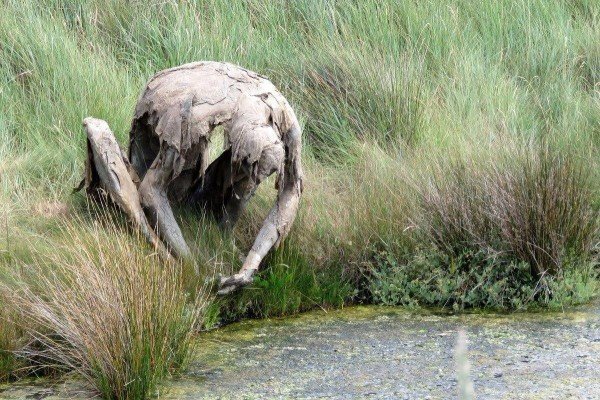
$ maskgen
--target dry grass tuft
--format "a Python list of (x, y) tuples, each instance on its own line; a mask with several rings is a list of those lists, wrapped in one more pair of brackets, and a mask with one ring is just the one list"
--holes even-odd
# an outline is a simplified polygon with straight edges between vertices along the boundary
[(590, 257), (596, 233), (597, 213), (593, 208), (594, 200), (592, 170), (567, 150), (542, 145), (519, 150), (513, 149), (484, 160), (452, 161), (450, 166), (441, 162), (422, 192), (422, 207), (424, 223), (427, 228), (428, 235), (438, 248), (452, 256), (458, 256), (467, 250), (493, 253), (507, 259), (527, 262), (535, 275), (558, 274), (571, 260), (584, 261)]
[(83, 233), (81, 228), (65, 227), (75, 233), (69, 248), (59, 249), (52, 255), (47, 255), (24, 269), (13, 287), (2, 286), (8, 305), (20, 316), (20, 323), (29, 341), (18, 353), (36, 368), (50, 368), (62, 370), (75, 370), (105, 398), (126, 399), (144, 398), (150, 394), (160, 379), (185, 362), (193, 346), (193, 335), (207, 301), (202, 291), (191, 300), (183, 289), (181, 266), (170, 263), (159, 262), (156, 255), (147, 253), (139, 240), (128, 237), (113, 226), (95, 224)]

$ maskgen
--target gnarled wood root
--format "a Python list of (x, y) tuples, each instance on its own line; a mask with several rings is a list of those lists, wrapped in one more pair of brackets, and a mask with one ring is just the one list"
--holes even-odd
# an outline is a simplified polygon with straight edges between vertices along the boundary
[[(195, 203), (213, 214), (223, 228), (230, 229), (236, 222), (242, 210), (260, 183), (273, 173), (277, 173), (278, 196), (238, 273), (221, 279), (219, 294), (227, 294), (251, 282), (253, 275), (268, 252), (286, 237), (295, 218), (302, 190), (302, 171), (300, 159), (301, 131), (293, 110), (285, 99), (266, 78), (240, 67), (225, 63), (197, 62), (159, 72), (148, 83), (137, 104), (130, 134), (129, 158), (121, 151), (106, 121), (88, 117), (83, 122), (87, 137), (88, 154), (83, 185), (89, 194), (103, 193), (122, 209), (153, 246), (166, 257), (191, 258), (191, 253), (173, 213), (170, 202)], [(208, 147), (213, 129), (222, 125), (227, 146), (221, 155), (208, 166)]]
[(131, 221), (142, 233), (151, 244), (163, 255), (168, 258), (169, 253), (155, 233), (148, 222), (140, 203), (137, 185), (133, 182), (136, 177), (135, 172), (129, 167), (129, 163), (126, 157), (121, 151), (113, 133), (106, 122), (99, 119), (89, 117), (83, 120), (83, 124), (87, 137), (88, 154), (86, 160), (85, 173), (83, 185), (88, 194), (101, 192), (106, 195), (124, 211)]
[[(137, 174), (131, 167), (127, 158), (120, 149), (113, 133), (106, 122), (99, 119), (89, 117), (84, 120), (84, 128), (87, 136), (88, 154), (83, 185), (88, 194), (101, 194), (107, 196), (124, 211), (131, 221), (163, 257), (170, 258), (172, 252), (164, 245), (150, 225), (140, 201), (139, 186)], [(283, 186), (276, 203), (271, 210), (239, 272), (235, 275), (220, 278), (218, 295), (226, 295), (252, 282), (253, 274), (257, 271), (262, 260), (273, 246), (278, 244), (289, 230), (296, 214), (302, 188), (291, 172), (288, 164), (284, 178)]]

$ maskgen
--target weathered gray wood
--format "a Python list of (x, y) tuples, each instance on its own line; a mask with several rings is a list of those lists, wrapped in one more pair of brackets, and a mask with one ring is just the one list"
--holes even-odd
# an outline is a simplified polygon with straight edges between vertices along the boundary
[(155, 248), (165, 255), (169, 254), (150, 226), (140, 204), (137, 187), (133, 180), (114, 135), (105, 121), (87, 117), (83, 123), (87, 135), (88, 145), (88, 157), (86, 163), (86, 171), (84, 181), (85, 188), (88, 193), (100, 189), (104, 191), (128, 216), (135, 226), (139, 228), (142, 233)]
[[(104, 121), (91, 118), (85, 120), (89, 151), (86, 184), (88, 188), (98, 182), (123, 209), (151, 242), (158, 247), (160, 238), (177, 257), (189, 258), (191, 253), (174, 216), (170, 202), (187, 202), (197, 200), (221, 219), (221, 225), (230, 229), (260, 183), (273, 173), (277, 173), (278, 196), (238, 274), (221, 279), (219, 293), (226, 294), (252, 281), (253, 275), (268, 252), (286, 237), (295, 218), (302, 190), (301, 145), (301, 130), (295, 115), (288, 102), (266, 78), (240, 67), (225, 63), (211, 62), (197, 62), (159, 72), (148, 83), (137, 104), (130, 134), (129, 161), (122, 156), (112, 133)], [(213, 129), (223, 125), (227, 158), (219, 158), (219, 165), (213, 163), (207, 177), (208, 149)], [(153, 232), (148, 221), (158, 229)]]

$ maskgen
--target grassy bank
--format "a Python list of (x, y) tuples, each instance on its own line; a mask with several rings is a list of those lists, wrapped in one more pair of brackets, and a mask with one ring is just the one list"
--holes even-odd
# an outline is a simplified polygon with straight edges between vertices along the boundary
[[(123, 286), (119, 276), (145, 276), (145, 284), (134, 290), (155, 290), (166, 275), (162, 265), (126, 226), (122, 216), (99, 211), (71, 192), (82, 176), (85, 143), (80, 121), (88, 115), (106, 119), (125, 148), (134, 104), (146, 80), (158, 70), (194, 60), (221, 60), (239, 64), (270, 77), (293, 105), (303, 125), (306, 186), (300, 213), (287, 243), (270, 256), (255, 285), (234, 296), (206, 305), (202, 318), (205, 327), (246, 316), (264, 317), (289, 314), (316, 307), (338, 307), (353, 300), (417, 306), (480, 307), (523, 309), (533, 306), (564, 306), (587, 301), (598, 292), (600, 165), (600, 7), (593, 1), (383, 1), (165, 1), (140, 3), (121, 0), (6, 0), (0, 19), (0, 272), (6, 289), (0, 301), (0, 347), (18, 351), (41, 331), (61, 341), (40, 345), (62, 351), (55, 367), (76, 369), (109, 398), (142, 397), (179, 362), (170, 358), (173, 345), (157, 339), (149, 350), (137, 348), (143, 342), (128, 341), (142, 359), (148, 350), (158, 373), (129, 394), (118, 388), (132, 376), (102, 368), (115, 360), (92, 358), (103, 352), (80, 345), (86, 334), (76, 319), (65, 326), (67, 307), (51, 308), (53, 319), (41, 319), (34, 306), (93, 298), (90, 279), (100, 272), (106, 288), (122, 294), (124, 311), (137, 306), (153, 310), (164, 301), (174, 308), (168, 328), (151, 325), (167, 316), (138, 321), (164, 339), (193, 330), (184, 293), (193, 293), (218, 270), (226, 274), (239, 268), (239, 257), (248, 248), (275, 195), (270, 183), (263, 185), (232, 235), (223, 235), (211, 221), (186, 209), (179, 213), (184, 230), (204, 271), (200, 280), (184, 270), (152, 298)], [(79, 273), (89, 274), (74, 288), (70, 299), (55, 291)], [(138, 318), (106, 325), (106, 338), (132, 331), (127, 326)], [(0, 350), (0, 378), (15, 368), (14, 354)], [(142, 380), (146, 363), (130, 370)], [(89, 322), (101, 317), (88, 309)]]

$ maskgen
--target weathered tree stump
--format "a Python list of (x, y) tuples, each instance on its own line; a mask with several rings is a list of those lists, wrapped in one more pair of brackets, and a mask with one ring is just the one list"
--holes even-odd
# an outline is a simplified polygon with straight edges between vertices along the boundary
[[(260, 183), (273, 173), (277, 173), (276, 185), (278, 196), (239, 272), (232, 276), (221, 279), (219, 294), (225, 294), (251, 282), (253, 275), (268, 252), (286, 237), (295, 218), (302, 190), (301, 143), (301, 130), (295, 115), (288, 102), (265, 77), (231, 64), (214, 62), (197, 62), (159, 72), (148, 83), (137, 104), (130, 132), (129, 157), (123, 155), (106, 121), (87, 117), (83, 123), (89, 141), (84, 183), (88, 195), (102, 191), (128, 215), (131, 221), (160, 252), (182, 258), (191, 258), (191, 253), (173, 214), (171, 203), (192, 203), (203, 207), (217, 218), (221, 227), (228, 230), (235, 225), (240, 214)], [(220, 156), (208, 166), (208, 148), (213, 131), (218, 126), (223, 126), (226, 148)]]

